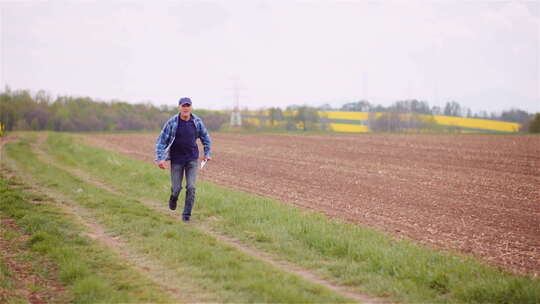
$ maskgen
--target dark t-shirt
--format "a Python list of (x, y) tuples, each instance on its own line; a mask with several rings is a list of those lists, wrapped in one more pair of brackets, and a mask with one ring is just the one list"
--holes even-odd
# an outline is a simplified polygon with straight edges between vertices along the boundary
[(181, 163), (191, 161), (198, 159), (199, 155), (199, 151), (196, 142), (196, 128), (193, 119), (186, 121), (182, 120), (179, 116), (178, 121), (178, 125), (174, 141), (170, 149), (170, 157), (172, 163)]

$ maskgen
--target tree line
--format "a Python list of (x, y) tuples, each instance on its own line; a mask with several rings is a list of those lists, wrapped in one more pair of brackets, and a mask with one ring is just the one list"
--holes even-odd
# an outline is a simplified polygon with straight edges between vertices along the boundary
[[(176, 106), (164, 106), (157, 107), (149, 103), (133, 104), (121, 101), (114, 101), (106, 102), (94, 100), (88, 97), (59, 96), (53, 100), (46, 92), (40, 91), (33, 95), (28, 90), (19, 90), (13, 91), (6, 89), (0, 96), (0, 123), (4, 131), (21, 130), (83, 131), (111, 131), (144, 130), (154, 131), (161, 129), (165, 121), (179, 112)], [(198, 114), (207, 119), (206, 124), (212, 130), (218, 130), (229, 117), (217, 111), (200, 110)]]
[[(45, 90), (32, 94), (27, 90), (17, 90), (13, 91), (6, 87), (5, 91), (0, 93), (0, 127), (2, 131), (21, 130), (87, 131), (159, 130), (167, 119), (178, 112), (176, 106), (155, 106), (149, 103), (133, 104), (121, 101), (100, 101), (87, 97), (58, 96), (54, 100)], [(443, 115), (490, 119), (521, 123), (524, 127), (523, 131), (534, 131), (540, 127), (540, 114), (534, 115), (519, 109), (511, 109), (498, 114), (485, 112), (475, 113), (454, 101), (447, 102), (444, 107), (431, 106), (425, 101), (413, 100), (398, 101), (389, 106), (376, 105), (364, 100), (346, 103), (339, 108), (333, 108), (327, 104), (317, 107), (302, 105), (292, 105), (285, 108), (273, 107), (265, 111), (260, 110), (262, 119), (260, 126), (253, 126), (248, 123), (244, 124), (244, 128), (266, 128), (307, 131), (328, 130), (329, 124), (328, 119), (319, 116), (318, 111), (329, 111), (333, 110), (370, 112), (369, 119), (369, 128), (374, 131), (399, 131), (405, 129), (437, 129), (433, 115)], [(229, 114), (219, 111), (196, 109), (195, 113), (203, 118), (208, 128), (213, 131), (220, 129), (228, 124)], [(283, 112), (293, 110), (297, 113), (289, 118)], [(374, 113), (383, 113), (375, 116)]]
[(272, 127), (275, 121), (286, 120), (287, 124), (277, 126), (290, 130), (297, 130), (300, 124), (304, 130), (325, 130), (328, 126), (327, 120), (317, 114), (317, 111), (342, 111), (365, 112), (369, 113), (367, 124), (372, 131), (393, 132), (416, 129), (421, 129), (437, 131), (451, 131), (442, 126), (438, 125), (433, 116), (439, 115), (495, 120), (519, 123), (523, 125), (519, 132), (533, 132), (540, 133), (540, 114), (535, 115), (520, 109), (512, 109), (503, 111), (499, 114), (493, 112), (489, 114), (484, 110), (474, 114), (470, 108), (463, 107), (456, 101), (448, 101), (444, 107), (432, 106), (426, 101), (413, 99), (397, 101), (388, 106), (372, 104), (368, 101), (364, 100), (346, 103), (337, 109), (327, 104), (317, 107), (311, 107), (304, 105), (293, 105), (286, 107), (284, 111), (296, 111), (295, 115), (285, 118), (281, 109), (277, 107), (269, 108), (269, 114)]
[(328, 103), (317, 107), (321, 110), (357, 111), (364, 112), (380, 112), (403, 113), (413, 113), (429, 115), (440, 115), (461, 117), (485, 119), (513, 122), (524, 124), (531, 120), (534, 114), (517, 108), (503, 111), (499, 114), (495, 112), (488, 113), (487, 111), (474, 112), (469, 108), (465, 107), (454, 101), (447, 101), (444, 107), (436, 106), (430, 106), (428, 102), (414, 99), (397, 101), (386, 107), (382, 105), (372, 104), (366, 100), (346, 103), (339, 108), (332, 108)]

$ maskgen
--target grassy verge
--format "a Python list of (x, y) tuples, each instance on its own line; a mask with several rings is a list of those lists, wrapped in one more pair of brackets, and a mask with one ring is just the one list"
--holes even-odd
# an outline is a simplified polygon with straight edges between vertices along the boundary
[(75, 223), (57, 207), (47, 203), (35, 203), (30, 200), (52, 200), (9, 187), (13, 180), (7, 180), (0, 176), (0, 194), (2, 198), (0, 209), (7, 217), (15, 219), (17, 226), (21, 227), (24, 232), (31, 235), (25, 245), (30, 252), (25, 256), (31, 258), (36, 255), (48, 256), (57, 266), (61, 280), (67, 287), (74, 303), (114, 302), (167, 302), (171, 300), (156, 287), (143, 279), (114, 255), (98, 244), (82, 236), (83, 228)]
[[(304, 211), (267, 199), (227, 189), (199, 181), (195, 220), (240, 239), (245, 243), (281, 258), (315, 271), (336, 282), (353, 287), (359, 291), (380, 296), (388, 296), (399, 301), (414, 302), (526, 303), (540, 303), (540, 281), (526, 276), (514, 275), (485, 265), (473, 259), (427, 249), (406, 241), (396, 241), (385, 235), (368, 229), (329, 219), (323, 215)], [(151, 165), (97, 148), (84, 146), (64, 135), (52, 134), (47, 142), (48, 152), (62, 163), (85, 171), (108, 183), (128, 196), (151, 200), (166, 204), (170, 185), (168, 173), (157, 169)]]
[[(7, 155), (26, 171), (45, 183), (48, 187), (64, 194), (92, 212), (95, 221), (108, 228), (113, 234), (121, 237), (136, 251), (169, 266), (170, 269), (178, 269), (178, 274), (190, 276), (204, 292), (213, 294), (215, 299), (224, 302), (333, 302), (344, 302), (348, 300), (320, 286), (312, 284), (296, 276), (278, 270), (273, 266), (239, 252), (234, 248), (223, 244), (193, 227), (171, 219), (168, 215), (156, 212), (135, 200), (113, 194), (84, 182), (53, 165), (41, 162), (31, 151), (29, 142), (23, 141), (6, 146)], [(65, 158), (63, 162), (74, 165), (79, 161)], [(110, 159), (115, 164), (114, 155), (109, 155)], [(59, 140), (68, 140), (64, 136)]]
[[(57, 267), (48, 257), (29, 249), (28, 242), (30, 235), (26, 234), (18, 227), (14, 224), (13, 220), (0, 211), (0, 218), (2, 223), (0, 226), (0, 303), (18, 303), (35, 302), (39, 299), (48, 303), (68, 303), (73, 301), (72, 296), (66, 292), (60, 281)], [(36, 200), (32, 203), (39, 203), (41, 198), (34, 197), (29, 199)], [(0, 183), (3, 182), (0, 174)]]

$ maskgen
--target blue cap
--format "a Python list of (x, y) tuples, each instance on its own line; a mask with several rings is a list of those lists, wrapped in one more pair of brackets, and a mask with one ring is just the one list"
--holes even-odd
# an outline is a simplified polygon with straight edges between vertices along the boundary
[(191, 99), (187, 97), (183, 97), (182, 99), (181, 97), (178, 103), (180, 106), (186, 104), (187, 104), (191, 105), (192, 103)]

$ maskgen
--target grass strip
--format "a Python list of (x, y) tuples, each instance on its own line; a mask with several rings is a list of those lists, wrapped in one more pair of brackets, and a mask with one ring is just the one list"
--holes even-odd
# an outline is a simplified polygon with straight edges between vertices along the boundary
[(215, 294), (216, 298), (223, 302), (305, 302), (345, 302), (349, 300), (323, 287), (306, 281), (297, 276), (278, 270), (273, 266), (241, 253), (237, 249), (223, 244), (195, 228), (178, 221), (174, 221), (167, 215), (155, 211), (135, 200), (127, 199), (86, 183), (51, 164), (41, 162), (31, 150), (28, 141), (23, 141), (6, 146), (7, 155), (26, 171), (46, 183), (47, 186), (66, 195), (91, 211), (95, 216), (95, 220), (110, 230), (112, 234), (120, 236), (134, 249), (175, 269), (188, 273), (199, 285), (206, 292)]
[[(357, 291), (379, 296), (388, 296), (399, 301), (445, 303), (449, 302), (484, 303), (540, 303), (540, 281), (529, 276), (517, 275), (489, 266), (472, 258), (431, 250), (407, 241), (397, 241), (380, 232), (330, 219), (320, 214), (299, 209), (268, 199), (224, 188), (208, 183), (198, 182), (195, 219), (218, 230), (240, 239), (245, 243), (281, 258), (315, 271), (338, 283), (354, 287)], [(86, 171), (130, 196), (166, 203), (169, 192), (170, 182), (168, 173), (157, 169), (150, 164), (128, 158), (113, 152), (86, 146), (66, 135), (52, 134), (47, 141), (48, 152), (64, 164)]]
[(12, 183), (20, 183), (0, 176), (0, 194), (2, 198), (0, 206), (1, 213), (15, 220), (16, 224), (26, 233), (31, 235), (25, 245), (30, 251), (29, 256), (36, 254), (49, 257), (58, 269), (61, 281), (65, 284), (74, 303), (119, 302), (169, 302), (171, 299), (155, 286), (145, 280), (137, 273), (102, 246), (83, 236), (84, 228), (71, 220), (60, 208), (48, 203), (42, 203), (30, 202), (34, 200), (42, 201), (50, 199), (13, 188)]

